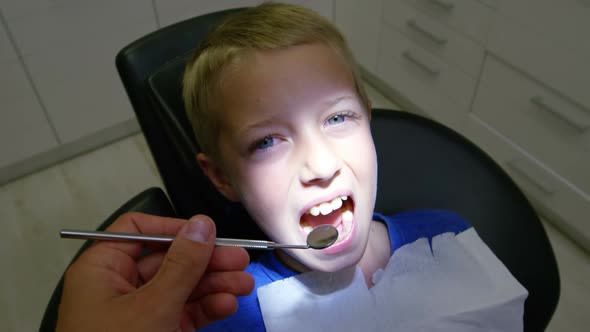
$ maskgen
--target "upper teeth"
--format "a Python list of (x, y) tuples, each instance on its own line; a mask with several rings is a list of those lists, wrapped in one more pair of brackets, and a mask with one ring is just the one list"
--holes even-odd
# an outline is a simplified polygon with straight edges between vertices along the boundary
[(336, 198), (331, 201), (322, 203), (318, 205), (312, 207), (308, 212), (310, 214), (314, 216), (318, 216), (321, 212), (322, 215), (326, 215), (330, 213), (335, 210), (339, 209), (343, 205), (342, 201), (347, 199), (349, 197), (345, 196), (341, 196)]

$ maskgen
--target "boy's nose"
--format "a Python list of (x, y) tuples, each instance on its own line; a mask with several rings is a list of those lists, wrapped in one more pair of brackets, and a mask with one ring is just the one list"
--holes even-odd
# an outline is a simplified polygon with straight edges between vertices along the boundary
[(304, 158), (300, 173), (300, 181), (305, 184), (325, 184), (331, 182), (331, 180), (339, 174), (341, 167), (341, 161), (336, 152), (323, 142), (316, 141), (315, 143), (309, 143), (305, 148)]

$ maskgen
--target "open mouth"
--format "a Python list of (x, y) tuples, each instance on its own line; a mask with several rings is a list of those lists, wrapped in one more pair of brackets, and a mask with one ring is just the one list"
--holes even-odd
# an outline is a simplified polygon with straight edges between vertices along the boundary
[(308, 234), (316, 227), (320, 225), (333, 225), (339, 232), (338, 242), (347, 237), (353, 228), (354, 210), (354, 203), (352, 198), (348, 196), (340, 196), (331, 200), (319, 204), (312, 207), (301, 216), (300, 225), (304, 233)]

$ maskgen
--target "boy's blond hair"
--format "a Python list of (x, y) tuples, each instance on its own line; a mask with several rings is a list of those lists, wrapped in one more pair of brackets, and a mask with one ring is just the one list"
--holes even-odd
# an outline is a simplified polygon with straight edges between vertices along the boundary
[(340, 55), (350, 67), (359, 97), (367, 108), (370, 105), (352, 54), (343, 37), (333, 24), (312, 10), (300, 6), (267, 2), (255, 7), (249, 8), (231, 16), (209, 34), (200, 46), (192, 59), (188, 61), (183, 80), (183, 97), (187, 115), (192, 125), (201, 150), (217, 160), (218, 154), (216, 147), (219, 131), (219, 120), (216, 116), (216, 93), (220, 86), (223, 74), (253, 52), (283, 49), (292, 46), (319, 42), (328, 45)]

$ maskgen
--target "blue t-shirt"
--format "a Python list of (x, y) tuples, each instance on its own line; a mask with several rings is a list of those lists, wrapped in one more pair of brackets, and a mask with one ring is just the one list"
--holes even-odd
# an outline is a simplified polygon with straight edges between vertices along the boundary
[[(246, 271), (253, 275), (255, 282), (255, 288), (250, 295), (238, 298), (239, 304), (238, 312), (224, 320), (218, 321), (207, 326), (199, 331), (265, 331), (264, 323), (258, 300), (257, 292), (258, 288), (276, 281), (288, 278), (298, 274), (280, 261), (274, 252), (268, 252), (249, 265)], [(464, 219), (452, 212), (441, 210), (420, 210), (389, 216), (385, 216), (377, 213), (373, 214), (373, 220), (383, 222), (387, 227), (391, 243), (392, 252), (406, 244), (411, 243), (420, 238), (426, 238), (430, 240), (434, 237), (443, 233), (452, 232), (457, 234), (471, 227)]]

